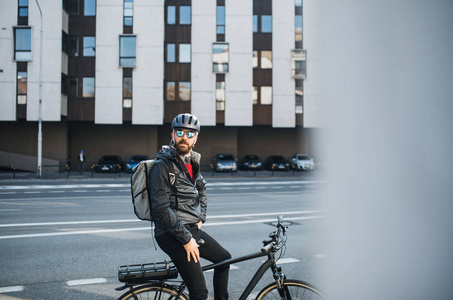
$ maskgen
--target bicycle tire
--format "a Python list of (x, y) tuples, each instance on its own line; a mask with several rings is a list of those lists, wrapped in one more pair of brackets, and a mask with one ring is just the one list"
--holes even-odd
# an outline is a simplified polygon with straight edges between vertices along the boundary
[[(289, 279), (284, 281), (285, 292), (286, 296), (285, 299), (298, 300), (318, 300), (325, 299), (324, 295), (316, 288), (310, 284), (303, 281), (297, 280), (293, 280)], [(261, 290), (256, 297), (255, 300), (278, 300), (282, 299), (277, 288), (277, 284), (275, 282), (268, 285)]]
[(137, 287), (132, 290), (134, 291), (129, 291), (122, 295), (118, 300), (136, 299), (141, 300), (155, 299), (164, 300), (189, 300), (188, 295), (182, 293), (178, 297), (178, 289), (170, 285), (164, 284), (163, 287), (160, 283), (159, 285), (154, 284), (149, 285), (142, 285)]

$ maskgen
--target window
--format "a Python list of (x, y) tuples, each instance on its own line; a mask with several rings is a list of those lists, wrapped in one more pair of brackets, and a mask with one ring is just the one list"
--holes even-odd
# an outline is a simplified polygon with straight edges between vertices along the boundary
[(219, 111), (224, 111), (225, 109), (225, 81), (217, 81), (216, 84), (216, 110)]
[(133, 0), (124, 0), (123, 7), (123, 17), (124, 17), (123, 21), (123, 25), (126, 26), (132, 26), (133, 24)]
[(69, 38), (66, 32), (62, 31), (62, 51), (67, 54), (69, 53)]
[(176, 24), (176, 7), (174, 6), (167, 6), (167, 23), (168, 25), (172, 25)]
[(120, 36), (120, 66), (125, 67), (135, 67), (136, 63), (136, 37), (134, 36)]
[(91, 57), (95, 56), (95, 37), (83, 37), (83, 56), (87, 57)]
[(217, 6), (216, 19), (216, 23), (217, 27), (216, 30), (217, 34), (225, 34), (225, 6)]
[(179, 23), (182, 25), (187, 25), (191, 24), (191, 7), (189, 6), (180, 6), (179, 9)]
[(295, 6), (298, 7), (302, 7), (302, 0), (295, 0)]
[(292, 74), (293, 78), (300, 79), (305, 79), (306, 77), (306, 50), (292, 50)]
[(17, 74), (17, 104), (26, 104), (27, 102), (27, 76), (28, 78), (27, 72), (22, 71), (18, 71)]
[(262, 50), (264, 51), (259, 51), (255, 50), (254, 52), (253, 50), (253, 55), (252, 62), (253, 68), (270, 69), (272, 69), (272, 51)]
[(191, 99), (191, 83), (189, 82), (180, 82), (179, 85), (179, 99), (183, 101), (187, 101)]
[(258, 104), (258, 87), (254, 86), (253, 85), (252, 96), (253, 104)]
[(190, 63), (191, 61), (191, 44), (180, 44), (179, 47), (179, 62), (182, 63)]
[(271, 69), (272, 67), (272, 51), (261, 51), (261, 58), (260, 62), (262, 70), (263, 69)]
[(84, 0), (84, 16), (95, 16), (96, 14), (96, 0)]
[[(67, 11), (69, 15), (79, 15), (79, 0), (67, 0)], [(65, 3), (64, 1), (63, 3)]]
[[(191, 23), (191, 6), (182, 6), (184, 5), (178, 6), (170, 5), (165, 9), (167, 9), (166, 18), (166, 24), (169, 25), (174, 25), (178, 24), (183, 25), (190, 25)], [(177, 18), (178, 15), (178, 20)]]
[(165, 61), (172, 63), (170, 62), (175, 62), (175, 56), (176, 58), (175, 51), (175, 44), (167, 44), (167, 60)]
[(21, 28), (17, 27), (16, 29), (15, 27), (15, 55), (14, 57), (15, 61), (31, 61), (32, 57), (31, 46), (31, 28)]
[(19, 0), (18, 3), (18, 16), (21, 17), (28, 17), (28, 4), (29, 6), (28, 0)]
[(295, 18), (295, 42), (302, 41), (302, 15), (296, 15)]
[(258, 17), (257, 15), (253, 15), (253, 32), (256, 33), (258, 32)]
[(262, 86), (260, 90), (261, 101), (259, 102), (263, 105), (271, 105), (272, 103), (272, 87), (268, 86)]
[(295, 82), (295, 106), (296, 104), (295, 110), (296, 114), (300, 114), (303, 113), (303, 80), (299, 79), (296, 79)]
[(66, 95), (68, 94), (68, 84), (67, 86), (68, 79), (67, 75), (63, 73), (61, 73), (61, 94)]
[(166, 87), (166, 100), (176, 100), (175, 93), (175, 82), (167, 82)]
[(84, 77), (83, 80), (83, 91), (82, 93), (84, 98), (90, 98), (95, 96), (95, 78), (93, 77)]
[(213, 72), (218, 73), (223, 73), (228, 72), (229, 52), (229, 45), (225, 43), (214, 43), (213, 46)]
[(179, 100), (182, 101), (186, 101), (191, 100), (191, 83), (189, 82), (183, 82), (168, 81), (166, 84), (165, 99), (171, 101)]
[(125, 77), (127, 76), (123, 77), (123, 108), (131, 108), (132, 106), (132, 77)]
[(79, 39), (77, 36), (73, 36), (69, 37), (69, 55), (72, 56), (78, 56), (79, 42), (78, 43)]
[(268, 15), (262, 15), (261, 18), (261, 32), (264, 33), (271, 33), (272, 31), (272, 16)]
[(70, 96), (74, 97), (78, 97), (78, 78), (74, 77), (73, 77), (69, 79)]

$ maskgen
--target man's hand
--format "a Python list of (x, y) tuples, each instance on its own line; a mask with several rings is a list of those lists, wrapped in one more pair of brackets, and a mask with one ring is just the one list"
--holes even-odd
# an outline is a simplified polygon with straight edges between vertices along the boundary
[(190, 263), (191, 257), (192, 256), (193, 258), (195, 263), (197, 263), (200, 259), (198, 245), (194, 238), (191, 238), (189, 242), (188, 243), (184, 245), (184, 247), (187, 253), (187, 258)]
[(195, 224), (197, 225), (199, 230), (200, 230), (203, 224), (203, 222), (201, 221)]

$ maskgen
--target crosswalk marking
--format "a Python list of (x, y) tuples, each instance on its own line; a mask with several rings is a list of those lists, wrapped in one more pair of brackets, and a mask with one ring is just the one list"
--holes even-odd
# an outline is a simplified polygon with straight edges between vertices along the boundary
[(67, 281), (66, 284), (69, 286), (75, 286), (93, 284), (106, 283), (108, 279), (104, 278), (92, 278), (90, 279), (84, 279)]
[(0, 287), (0, 294), (3, 293), (17, 292), (22, 291), (24, 290), (24, 286), (11, 286), (7, 287)]

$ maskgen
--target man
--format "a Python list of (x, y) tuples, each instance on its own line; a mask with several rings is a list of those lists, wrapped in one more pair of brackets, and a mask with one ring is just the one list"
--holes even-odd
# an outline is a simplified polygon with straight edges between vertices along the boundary
[[(200, 154), (192, 150), (196, 144), (200, 130), (200, 123), (195, 116), (185, 113), (175, 117), (171, 125), (171, 141), (169, 146), (164, 146), (156, 156), (156, 160), (150, 172), (152, 205), (152, 212), (155, 223), (155, 232), (156, 240), (160, 248), (169, 255), (177, 268), (189, 291), (190, 300), (207, 300), (208, 291), (200, 263), (200, 256), (214, 263), (231, 258), (230, 253), (226, 250), (214, 239), (201, 229), (203, 224), (206, 220), (207, 198), (206, 191), (206, 182), (200, 174)], [(228, 283), (229, 267), (214, 269), (214, 296), (215, 300), (228, 299)], [(173, 164), (175, 174), (170, 175), (168, 164)], [(205, 241), (201, 246), (197, 242), (201, 239)]]
[(83, 175), (84, 169), (84, 165), (85, 159), (84, 152), (85, 151), (81, 150), (79, 155), (78, 156), (78, 163), (79, 169), (78, 167), (79, 175)]

